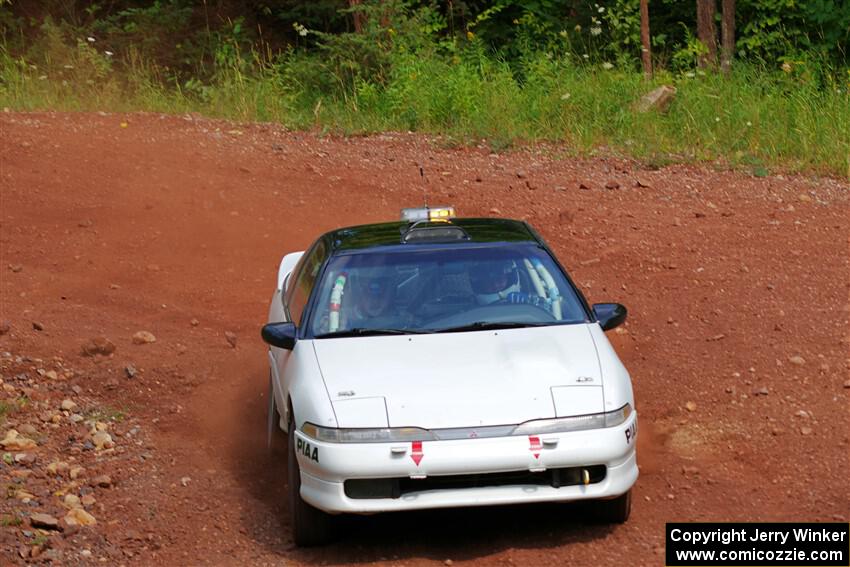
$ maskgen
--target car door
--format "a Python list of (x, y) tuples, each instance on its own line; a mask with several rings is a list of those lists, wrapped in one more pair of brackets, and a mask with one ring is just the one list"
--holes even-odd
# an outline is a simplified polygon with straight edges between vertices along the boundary
[[(304, 323), (302, 319), (319, 274), (328, 254), (327, 243), (320, 239), (304, 254), (287, 279), (283, 295), (284, 320), (293, 322), (298, 328)], [(286, 393), (291, 389), (291, 382), (297, 378), (292, 370), (299, 367), (297, 357), (313, 356), (312, 349), (301, 341), (297, 341), (292, 351), (271, 346), (270, 349), (276, 370), (274, 378), (276, 382), (274, 390), (277, 406), (284, 419), (288, 419)]]

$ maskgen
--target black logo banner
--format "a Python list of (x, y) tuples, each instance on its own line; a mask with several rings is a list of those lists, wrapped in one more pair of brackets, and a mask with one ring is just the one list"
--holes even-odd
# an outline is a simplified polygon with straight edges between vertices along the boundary
[(833, 567), (850, 566), (850, 525), (839, 523), (667, 523), (666, 528), (666, 566), (672, 567), (726, 566), (743, 567), (799, 566), (804, 567)]

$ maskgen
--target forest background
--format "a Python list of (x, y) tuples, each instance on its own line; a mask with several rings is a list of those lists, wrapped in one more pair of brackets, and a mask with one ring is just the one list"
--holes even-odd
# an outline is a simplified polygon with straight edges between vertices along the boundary
[[(846, 0), (637, 0), (420, 1), (406, 0), (100, 0), (0, 0), (0, 105), (11, 110), (75, 110), (189, 112), (241, 120), (278, 122), (290, 127), (350, 136), (390, 130), (434, 133), (443, 144), (485, 144), (495, 151), (517, 144), (554, 143), (560, 155), (622, 155), (656, 167), (673, 162), (709, 161), (767, 176), (768, 170), (803, 171), (850, 178), (850, 6)], [(670, 106), (642, 111), (639, 98), (663, 84), (677, 89)]]

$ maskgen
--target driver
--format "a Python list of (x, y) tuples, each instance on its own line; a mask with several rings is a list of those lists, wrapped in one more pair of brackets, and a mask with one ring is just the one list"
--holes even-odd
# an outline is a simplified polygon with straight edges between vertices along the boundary
[(470, 284), (475, 295), (476, 301), (479, 305), (487, 305), (501, 301), (508, 300), (510, 296), (518, 293), (520, 289), (518, 272), (515, 262), (508, 260), (497, 260), (480, 264), (470, 275)]
[(347, 307), (341, 314), (342, 319), (341, 324), (341, 329), (364, 328), (380, 328), (397, 326), (398, 322), (392, 307), (394, 302), (396, 289), (394, 279), (388, 270), (379, 268), (362, 268), (353, 271), (349, 277), (348, 288), (343, 305)]

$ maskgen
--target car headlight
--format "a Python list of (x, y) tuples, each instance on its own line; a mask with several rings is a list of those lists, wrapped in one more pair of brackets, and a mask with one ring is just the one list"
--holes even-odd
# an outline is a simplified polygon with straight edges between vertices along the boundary
[(559, 418), (528, 421), (515, 427), (502, 425), (471, 428), (460, 428), (429, 430), (413, 427), (387, 428), (328, 428), (305, 422), (300, 429), (304, 434), (319, 441), (335, 443), (369, 443), (425, 441), (459, 439), (471, 439), (470, 432), (474, 432), (474, 437), (481, 438), (547, 434), (613, 427), (624, 423), (632, 413), (631, 405), (627, 403), (619, 409), (608, 412)]
[(426, 441), (435, 439), (434, 435), (426, 429), (412, 427), (392, 428), (326, 428), (307, 422), (300, 429), (306, 435), (320, 441), (336, 443), (364, 443), (397, 442)]
[(530, 435), (555, 433), (612, 427), (619, 425), (626, 421), (633, 411), (629, 403), (620, 408), (609, 412), (542, 420), (534, 420), (521, 424), (514, 429), (513, 435)]

